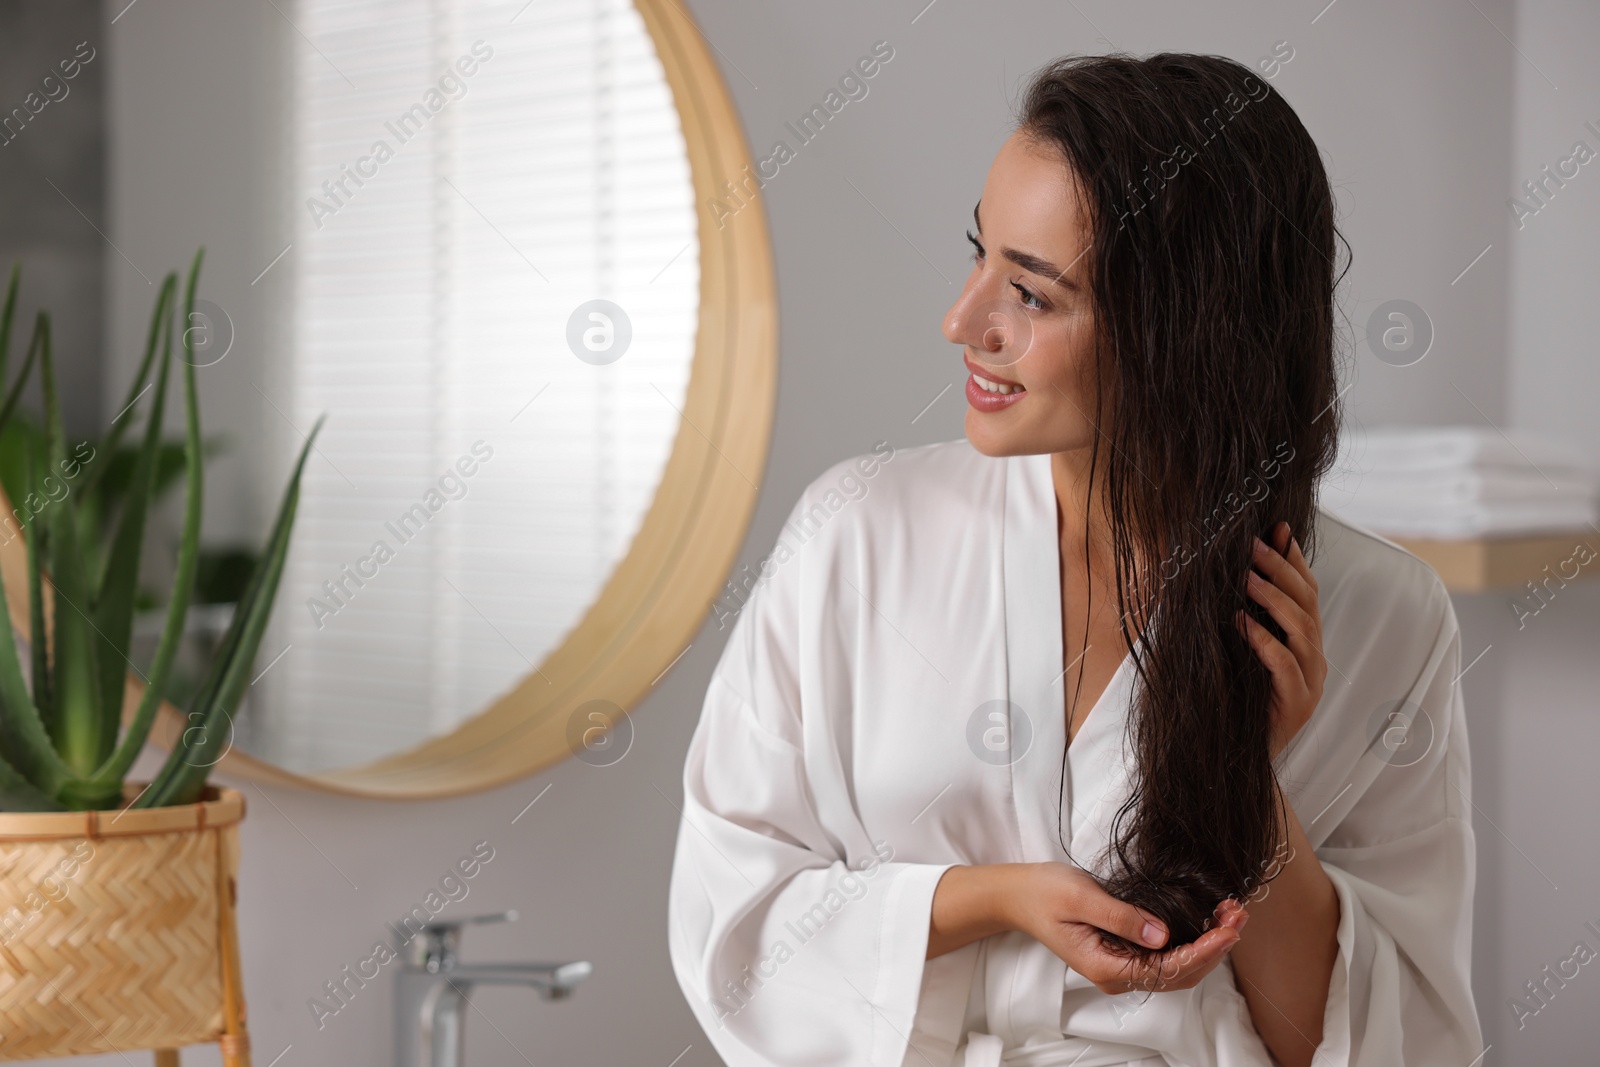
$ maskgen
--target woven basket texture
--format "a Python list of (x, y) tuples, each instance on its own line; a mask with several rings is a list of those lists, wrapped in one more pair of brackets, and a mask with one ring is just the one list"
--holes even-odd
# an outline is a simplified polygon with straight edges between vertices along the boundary
[[(43, 837), (36, 825), (57, 833), (65, 815), (0, 815), (0, 1061), (182, 1046), (218, 1040), (224, 1025), (224, 992), (219, 897), (238, 870), (237, 820), (243, 806), (235, 801), (236, 813), (219, 813), (215, 803), (151, 810), (163, 817), (146, 817), (144, 810), (91, 815), (84, 836)], [(213, 826), (192, 814), (200, 808), (212, 809)], [(185, 817), (190, 826), (160, 831)]]

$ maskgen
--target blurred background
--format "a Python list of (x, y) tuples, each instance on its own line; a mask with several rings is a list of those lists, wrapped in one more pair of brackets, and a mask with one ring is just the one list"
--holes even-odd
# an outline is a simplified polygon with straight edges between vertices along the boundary
[[(1410, 3), (954, 0), (791, 4), (682, 0), (714, 52), (757, 160), (880, 41), (893, 50), (867, 88), (805, 144), (763, 191), (779, 286), (779, 384), (771, 453), (739, 567), (765, 557), (798, 491), (830, 464), (886, 440), (897, 448), (962, 436), (962, 363), (938, 327), (966, 272), (964, 227), (1030, 70), (1065, 52), (1214, 51), (1257, 68), (1296, 109), (1325, 154), (1354, 261), (1342, 291), (1351, 440), (1388, 426), (1458, 427), (1504, 463), (1577, 470), (1599, 466), (1600, 168), (1600, 7), (1578, 0), (1420, 0)], [(205, 295), (229, 311), (232, 350), (203, 377), (205, 423), (227, 438), (207, 467), (206, 538), (218, 550), (257, 540), (282, 477), (286, 422), (304, 427), (280, 363), (296, 350), (272, 267), (303, 199), (273, 184), (298, 128), (275, 106), (285, 86), (341, 77), (391, 26), (384, 3), (339, 6), (292, 0), (0, 2), (0, 111), (11, 112), (65, 59), (79, 61), (67, 93), (5, 130), (0, 148), (0, 263), (24, 263), (23, 310), (52, 309), (69, 435), (94, 433), (117, 414), (139, 356), (156, 279), (207, 246)], [(665, 910), (683, 755), (725, 634), (711, 611), (688, 650), (637, 709), (627, 756), (603, 766), (572, 759), (515, 785), (448, 801), (380, 802), (251, 784), (238, 914), (257, 1063), (375, 1065), (391, 1062), (388, 975), (321, 1024), (307, 1005), (481, 839), (495, 848), (462, 913), (517, 908), (520, 923), (466, 936), (476, 959), (591, 959), (596, 971), (569, 1003), (532, 1005), (523, 992), (488, 989), (476, 998), (468, 1062), (486, 1065), (603, 1063), (695, 1067), (719, 1062), (693, 1020), (668, 967)], [(1474, 769), (1478, 867), (1473, 975), (1490, 1065), (1590, 1062), (1600, 977), (1586, 966), (1529, 1018), (1512, 1007), (1581, 941), (1600, 950), (1600, 867), (1592, 821), (1599, 808), (1600, 583), (1578, 579), (1530, 600), (1547, 571), (1522, 562), (1525, 572), (1457, 592)], [(420, 471), (468, 449), (474, 404), (523, 402), (468, 392)], [(407, 374), (397, 346), (352, 371), (360, 388), (381, 391)], [(526, 269), (510, 260), (467, 281), (485, 302), (457, 312), (478, 323), (497, 306), (496, 271)], [(449, 63), (474, 40), (441, 2), (437, 62)], [(354, 439), (327, 438), (326, 486), (361, 462)], [(1466, 508), (1465, 532), (1518, 533), (1497, 508)], [(1427, 345), (1374, 345), (1371, 325), (1426, 331)], [(285, 700), (304, 707), (337, 681), (311, 675)], [(618, 521), (595, 558), (601, 574), (632, 529)], [(1566, 540), (1600, 549), (1600, 532), (1577, 516)], [(335, 551), (305, 572), (310, 587), (346, 557)], [(541, 0), (504, 10), (538, 28)], [(512, 142), (478, 151), (522, 167)], [(667, 264), (692, 290), (694, 257)], [(540, 248), (559, 262), (590, 247), (574, 238), (571, 248)], [(655, 381), (671, 388), (670, 336)], [(504, 255), (489, 235), (463, 255)], [(184, 1062), (217, 1063), (215, 1049), (196, 1048)], [(471, 92), (493, 93), (493, 61)], [(1365, 456), (1416, 455), (1391, 442)], [(604, 437), (640, 425), (622, 415)], [(308, 592), (283, 594), (296, 614)]]

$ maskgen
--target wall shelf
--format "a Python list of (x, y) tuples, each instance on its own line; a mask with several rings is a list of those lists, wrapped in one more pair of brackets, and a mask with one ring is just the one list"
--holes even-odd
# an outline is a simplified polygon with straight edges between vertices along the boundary
[[(1527, 582), (1557, 576), (1573, 582), (1600, 577), (1600, 559), (1590, 558), (1589, 553), (1600, 554), (1600, 538), (1594, 530), (1580, 528), (1566, 534), (1548, 534), (1455, 540), (1421, 539), (1384, 535), (1432, 566), (1452, 592), (1483, 592), (1524, 589)], [(1579, 549), (1588, 545), (1588, 552)]]

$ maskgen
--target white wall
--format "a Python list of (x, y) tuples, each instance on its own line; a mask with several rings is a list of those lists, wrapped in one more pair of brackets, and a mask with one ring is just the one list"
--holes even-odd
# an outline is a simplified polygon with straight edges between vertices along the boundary
[[(960, 388), (919, 411), (964, 373), (937, 326), (965, 271), (964, 228), (1026, 71), (1065, 51), (1217, 51), (1251, 63), (1287, 39), (1297, 54), (1275, 80), (1325, 150), (1356, 256), (1345, 303), (1355, 340), (1374, 305), (1399, 296), (1424, 306), (1438, 331), (1433, 353), (1412, 368), (1390, 368), (1357, 347), (1349, 409), (1363, 421), (1463, 422), (1479, 418), (1544, 425), (1595, 444), (1593, 359), (1592, 298), (1596, 173), (1584, 172), (1562, 199), (1513, 238), (1504, 197), (1600, 109), (1591, 50), (1600, 25), (1578, 5), (1428, 2), (1400, 6), (1230, 3), (995, 2), (759, 4), (698, 0), (690, 4), (719, 55), (755, 151), (761, 154), (877, 39), (891, 42), (894, 60), (767, 189), (780, 286), (783, 363), (773, 455), (743, 560), (763, 556), (799, 488), (829, 463), (886, 438), (900, 447), (961, 434)], [(638, 710), (633, 751), (608, 769), (571, 762), (516, 786), (448, 802), (387, 804), (250, 786), (240, 913), (257, 1063), (304, 1064), (379, 1065), (389, 1061), (389, 987), (373, 985), (319, 1032), (305, 1003), (480, 838), (497, 849), (460, 913), (519, 908), (519, 925), (469, 932), (466, 950), (478, 959), (591, 958), (597, 973), (568, 1004), (543, 1005), (515, 992), (484, 993), (470, 1024), (474, 1064), (640, 1063), (716, 1064), (667, 967), (664, 910), (682, 756), (723, 637), (708, 620), (688, 653)], [(1476, 981), (1493, 1063), (1572, 1062), (1600, 999), (1600, 978), (1586, 972), (1521, 1033), (1508, 1033), (1506, 998), (1600, 915), (1589, 811), (1596, 733), (1590, 708), (1597, 595), (1593, 589), (1565, 596), (1519, 635), (1503, 597), (1461, 598), (1465, 649), (1495, 646), (1464, 678), (1477, 768), (1481, 860)], [(107, 31), (112, 56), (112, 237), (136, 262), (178, 265), (204, 239), (211, 298), (243, 309), (239, 350), (207, 386), (208, 421), (242, 428), (274, 416), (239, 376), (270, 340), (252, 316), (249, 280), (276, 254), (274, 206), (260, 203), (251, 177), (265, 150), (239, 116), (262, 115), (263, 70), (275, 47), (307, 48), (268, 4), (143, 0)], [(108, 254), (111, 355), (123, 373), (149, 303), (148, 288)], [(205, 195), (149, 195), (177, 167), (203, 167)], [(1499, 31), (1524, 37), (1521, 48), (1562, 86), (1548, 94)], [(243, 501), (210, 475), (218, 525)], [(1451, 283), (1487, 243), (1496, 246), (1456, 283)], [(1551, 891), (1522, 853), (1562, 887)]]

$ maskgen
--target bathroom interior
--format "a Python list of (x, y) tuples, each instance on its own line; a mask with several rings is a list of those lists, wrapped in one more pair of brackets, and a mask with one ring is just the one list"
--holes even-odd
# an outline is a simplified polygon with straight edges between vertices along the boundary
[[(1029, 71), (1065, 52), (1217, 52), (1251, 66), (1289, 99), (1324, 152), (1353, 260), (1340, 288), (1347, 448), (1322, 503), (1417, 553), (1441, 572), (1461, 623), (1477, 856), (1471, 975), (1489, 1066), (1592, 1062), (1600, 973), (1546, 977), (1600, 937), (1600, 859), (1588, 821), (1600, 807), (1600, 581), (1600, 418), (1600, 176), (1588, 162), (1600, 148), (1600, 7), (1574, 0), (1427, 0), (1405, 5), (1247, 0), (740, 3), (735, 0), (8, 0), (0, 5), (0, 116), (0, 271), (20, 263), (19, 338), (40, 308), (49, 310), (65, 436), (95, 442), (127, 412), (163, 277), (205, 256), (167, 406), (167, 437), (183, 445), (181, 374), (193, 367), (205, 445), (201, 572), (224, 592), (191, 607), (161, 716), (127, 780), (152, 782), (187, 727), (181, 707), (234, 616), (228, 576), (259, 558), (300, 454), (295, 530), (241, 701), (207, 758), (211, 784), (238, 792), (235, 985), (247, 1007), (249, 1061), (267, 1067), (444, 1063), (704, 1067), (721, 1063), (675, 981), (668, 953), (667, 889), (681, 817), (683, 761), (718, 656), (800, 490), (839, 459), (961, 437), (965, 369), (938, 327), (967, 267), (963, 231)], [(154, 656), (185, 510), (181, 458), (152, 508), (130, 663)], [(1450, 498), (1429, 488), (1481, 470), (1413, 461), (1427, 445), (1471, 440), (1499, 465), (1504, 497)], [(151, 1063), (142, 1045), (48, 1062)], [(182, 1047), (183, 1064), (224, 1064), (225, 1041)], [(14, 618), (28, 618), (17, 565), (4, 562)], [(410, 917), (428, 932), (387, 952)]]

